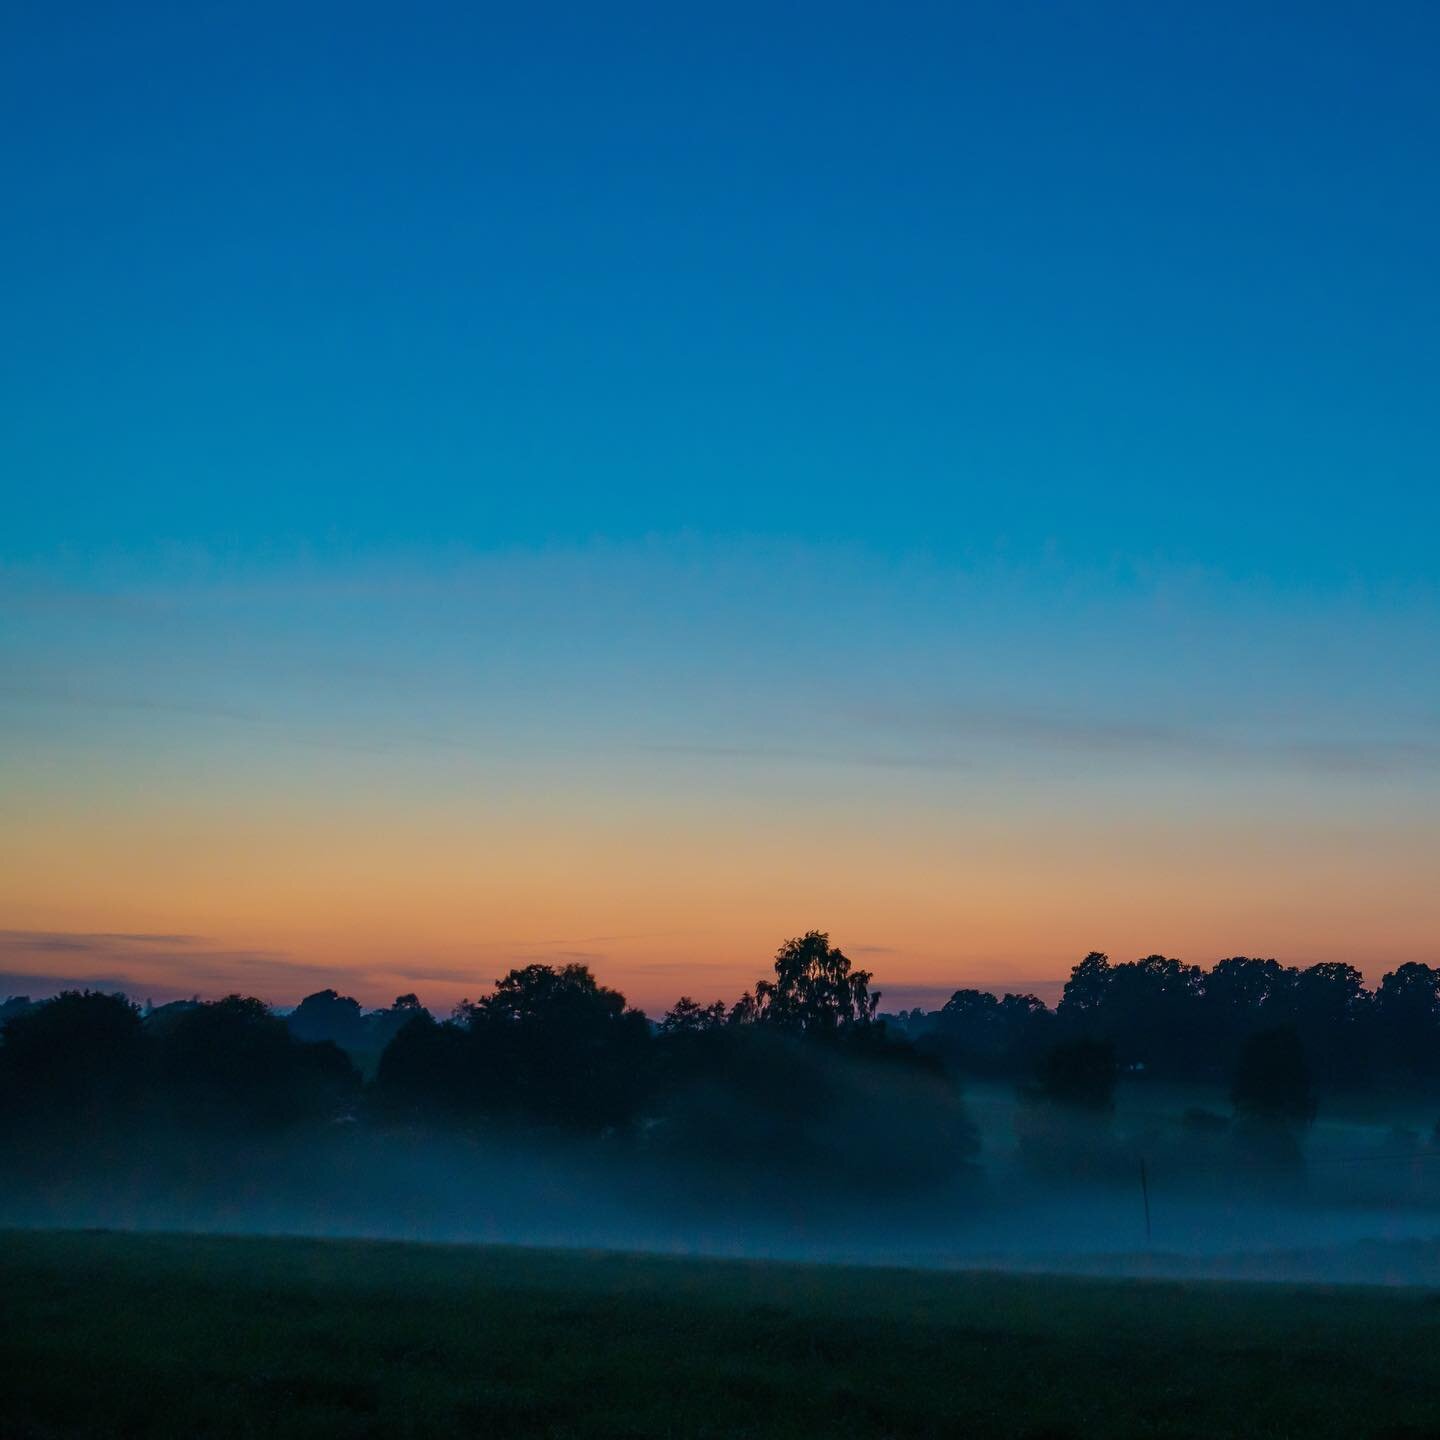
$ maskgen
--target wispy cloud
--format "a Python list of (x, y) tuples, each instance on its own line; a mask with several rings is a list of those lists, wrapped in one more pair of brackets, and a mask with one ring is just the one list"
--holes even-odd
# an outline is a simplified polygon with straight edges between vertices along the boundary
[[(119, 989), (131, 994), (171, 998), (183, 995), (224, 993), (239, 989), (262, 994), (289, 996), (293, 991), (320, 988), (338, 978), (354, 981), (354, 971), (305, 965), (279, 950), (225, 948), (196, 935), (158, 933), (32, 931), (9, 929), (0, 931), (0, 954), (20, 961), (29, 960), (33, 966), (0, 972), (0, 984), (42, 995), (73, 987)], [(58, 976), (47, 968), (58, 961), (65, 971)]]
[(569, 949), (547, 951), (541, 958), (533, 954), (514, 957), (519, 965), (526, 965), (549, 962), (560, 965), (579, 964), (591, 966), (604, 963), (609, 957), (603, 952)]
[(932, 753), (876, 752), (837, 746), (813, 748), (758, 744), (719, 745), (675, 742), (646, 744), (638, 747), (645, 754), (685, 756), (716, 760), (731, 760), (765, 763), (793, 763), (898, 769), (965, 770), (974, 768), (974, 761), (964, 757)]
[[(972, 747), (1119, 760), (1129, 763), (1205, 763), (1250, 768), (1295, 770), (1321, 775), (1383, 775), (1440, 769), (1440, 736), (1318, 736), (1288, 731), (1272, 723), (1251, 733), (1151, 719), (1089, 715), (1057, 709), (1047, 711), (947, 704), (920, 707), (867, 708), (858, 717), (872, 727), (900, 733), (923, 734)], [(916, 755), (914, 764), (931, 763), (928, 756)]]
[(526, 953), (507, 953), (498, 945), (477, 946), (476, 962), (461, 966), (428, 963), (422, 958), (387, 964), (326, 965), (302, 962), (283, 950), (227, 948), (201, 936), (181, 934), (41, 931), (0, 929), (0, 956), (9, 959), (15, 968), (0, 970), (0, 995), (19, 992), (38, 998), (72, 988), (99, 989), (159, 1000), (193, 996), (212, 997), (236, 991), (255, 994), (274, 1003), (290, 1003), (313, 991), (329, 987), (357, 994), (369, 1003), (384, 1003), (397, 993), (433, 986), (447, 992), (485, 990), (508, 969), (534, 963), (604, 965), (606, 954), (560, 942), (541, 943)]
[(19, 950), (29, 952), (112, 953), (117, 946), (171, 947), (180, 946), (190, 947), (204, 944), (204, 937), (182, 934), (112, 932), (60, 932), (16, 930), (0, 930), (0, 950)]

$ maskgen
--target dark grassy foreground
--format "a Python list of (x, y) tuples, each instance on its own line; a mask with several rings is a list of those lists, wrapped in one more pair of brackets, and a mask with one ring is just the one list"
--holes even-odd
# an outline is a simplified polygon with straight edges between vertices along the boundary
[(675, 1260), (575, 1253), (341, 1242), (6, 1232), (0, 1233), (0, 1434), (10, 1437), (89, 1435), (478, 1436), (1407, 1436), (1440, 1435), (1440, 1298), (1431, 1292), (1102, 1281)]

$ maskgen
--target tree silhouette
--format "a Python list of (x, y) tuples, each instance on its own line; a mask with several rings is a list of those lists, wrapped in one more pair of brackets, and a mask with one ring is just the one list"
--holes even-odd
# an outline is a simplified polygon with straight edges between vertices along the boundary
[(34, 1005), (29, 996), (16, 995), (8, 998), (0, 1003), (0, 1033), (4, 1030), (10, 1021), (29, 1011)]
[(931, 1017), (911, 1017), (901, 1031), (916, 1035), (921, 1051), (939, 1056), (950, 1070), (963, 1074), (989, 1076), (1030, 1071), (1050, 1040), (1054, 1017), (1042, 1001), (1033, 995), (1006, 993), (1002, 998), (974, 989), (957, 990), (942, 1008)]
[(285, 1023), (256, 998), (233, 995), (221, 1000), (187, 1008), (158, 1028), (159, 1074), (172, 1115), (183, 1124), (208, 1128), (271, 1129), (336, 1114), (358, 1094), (360, 1076), (343, 1052), (330, 1041), (311, 1044), (296, 1040)]
[(89, 1144), (109, 1130), (133, 1121), (147, 1075), (143, 1028), (138, 1008), (122, 996), (90, 991), (65, 991), (52, 1000), (15, 1015), (6, 1026), (0, 1046), (0, 1120), (9, 1133), (46, 1131), (56, 1144)]
[(1284, 1022), (1292, 1011), (1297, 973), (1274, 960), (1236, 956), (1218, 961), (1203, 978), (1200, 1018), (1215, 1063), (1229, 1067), (1245, 1039), (1258, 1029)]
[(426, 1121), (453, 1122), (475, 1117), (483, 1108), (476, 1078), (469, 1063), (468, 1037), (460, 1025), (452, 1022), (439, 1023), (418, 1004), (387, 1044), (380, 1057), (375, 1078), (375, 1096), (378, 1112), (387, 1119), (421, 1123)]
[(472, 1067), (479, 1080), (478, 1092), (492, 1111), (572, 1129), (598, 1130), (630, 1123), (644, 1089), (650, 1036), (648, 1020), (638, 1011), (628, 1008), (623, 995), (599, 984), (586, 966), (574, 963), (560, 968), (534, 963), (498, 979), (492, 994), (457, 1006), (456, 1019), (469, 1036)]
[(1371, 1040), (1372, 998), (1365, 988), (1362, 974), (1353, 965), (1328, 961), (1297, 971), (1291, 993), (1291, 1009), (1294, 1023), (1319, 1078), (1332, 1084), (1354, 1082), (1368, 1075), (1373, 1063)]
[(734, 1026), (744, 1026), (758, 1022), (761, 1017), (761, 1007), (754, 994), (747, 989), (731, 1007), (727, 1015), (727, 1024)]
[(755, 1002), (760, 1019), (779, 1028), (814, 1034), (830, 1034), (847, 1027), (872, 1021), (881, 995), (870, 991), (871, 972), (854, 969), (849, 959), (836, 947), (831, 946), (826, 932), (812, 931), (781, 944), (774, 961), (775, 980), (762, 980), (755, 986)]
[(1400, 966), (1384, 976), (1374, 998), (1374, 1012), (1381, 1052), (1389, 1068), (1429, 1077), (1440, 1071), (1440, 968), (1412, 962)]
[(364, 1018), (359, 1002), (351, 997), (339, 995), (334, 989), (326, 989), (305, 997), (287, 1019), (290, 1028), (298, 1039), (309, 1042), (330, 1041), (350, 1052), (358, 1049), (364, 1044), (365, 1032)]
[(367, 1047), (378, 1056), (406, 1024), (415, 1017), (429, 1015), (415, 994), (411, 992), (397, 996), (390, 1007), (369, 1012), (365, 1018), (367, 1030)]
[(1073, 967), (1070, 977), (1066, 981), (1058, 1011), (1070, 1021), (1082, 1020), (1097, 1015), (1103, 1006), (1109, 992), (1111, 973), (1109, 957), (1102, 952), (1092, 951)]
[(702, 1006), (687, 996), (682, 996), (660, 1021), (658, 1028), (662, 1035), (698, 1034), (714, 1031), (725, 1024), (728, 1012), (724, 1001), (717, 1001), (708, 1006)]

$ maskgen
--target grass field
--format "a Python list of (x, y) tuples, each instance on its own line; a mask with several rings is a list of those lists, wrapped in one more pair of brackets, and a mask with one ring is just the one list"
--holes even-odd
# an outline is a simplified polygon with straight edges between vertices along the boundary
[(597, 1254), (354, 1242), (0, 1231), (0, 1432), (6, 1440), (58, 1436), (1032, 1436), (1440, 1436), (1440, 1297), (1431, 1292), (1102, 1281), (682, 1260)]

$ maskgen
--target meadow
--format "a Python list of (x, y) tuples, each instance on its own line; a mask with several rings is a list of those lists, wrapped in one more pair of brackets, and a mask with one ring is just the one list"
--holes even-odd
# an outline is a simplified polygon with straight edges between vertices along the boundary
[(686, 1259), (604, 1253), (350, 1241), (11, 1230), (0, 1235), (0, 1432), (9, 1440), (91, 1436), (1006, 1436), (1023, 1437), (1440, 1436), (1440, 1299), (1432, 1291), (1105, 1280)]

